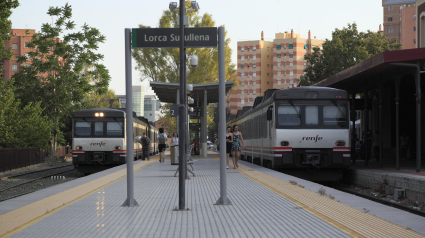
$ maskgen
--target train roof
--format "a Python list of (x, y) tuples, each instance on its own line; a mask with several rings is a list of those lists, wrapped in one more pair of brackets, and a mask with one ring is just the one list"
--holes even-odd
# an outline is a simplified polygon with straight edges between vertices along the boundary
[(84, 109), (76, 111), (75, 111), (73, 116), (76, 117), (95, 117), (95, 113), (100, 113), (100, 112), (104, 113), (104, 116), (102, 117), (125, 117), (125, 111), (120, 110), (111, 108), (91, 108), (89, 109)]
[(263, 97), (262, 96), (258, 96), (260, 97), (256, 97), (254, 100), (253, 107), (254, 108), (260, 104), (262, 103)]

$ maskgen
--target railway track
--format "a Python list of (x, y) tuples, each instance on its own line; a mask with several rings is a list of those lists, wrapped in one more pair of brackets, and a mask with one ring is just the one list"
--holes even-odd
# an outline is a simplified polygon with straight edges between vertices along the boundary
[[(52, 180), (51, 177), (66, 174), (72, 176), (71, 180), (79, 176), (74, 173), (75, 169), (74, 169), (73, 165), (65, 165), (67, 166), (62, 166), (40, 170), (33, 171), (17, 174), (16, 174), (1, 178), (0, 183), (0, 202), (21, 196), (41, 189), (61, 183), (65, 182), (66, 180)], [(67, 176), (67, 180), (70, 180), (70, 176)]]

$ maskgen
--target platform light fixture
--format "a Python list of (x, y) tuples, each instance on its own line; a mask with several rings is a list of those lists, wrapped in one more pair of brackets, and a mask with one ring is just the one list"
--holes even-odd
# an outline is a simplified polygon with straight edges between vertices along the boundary
[(169, 6), (169, 10), (172, 11), (176, 11), (177, 7), (177, 2), (170, 2)]
[(191, 1), (191, 6), (194, 11), (198, 11), (200, 8), (199, 9), (199, 4), (195, 1)]

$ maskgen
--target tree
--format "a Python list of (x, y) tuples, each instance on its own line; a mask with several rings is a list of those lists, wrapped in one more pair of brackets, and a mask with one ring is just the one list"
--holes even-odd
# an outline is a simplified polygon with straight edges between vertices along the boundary
[(109, 89), (108, 90), (105, 94), (100, 94), (96, 92), (87, 93), (86, 96), (81, 103), (83, 108), (120, 108), (121, 106), (114, 91), (115, 90)]
[(50, 139), (50, 131), (52, 130), (53, 124), (51, 120), (46, 115), (42, 116), (43, 109), (41, 106), (41, 102), (34, 103), (29, 103), (22, 108), (21, 107), (19, 100), (15, 100), (13, 89), (13, 79), (7, 81), (1, 80), (0, 81), (0, 146), (16, 148), (29, 147), (44, 148), (48, 148)]
[[(17, 8), (19, 6), (19, 2), (16, 0), (3, 0), (1, 1), (0, 2), (0, 61), (7, 59), (7, 60), (11, 58), (12, 56), (12, 51), (11, 47), (5, 50), (5, 46), (4, 42), (9, 40), (11, 39), (11, 35), (10, 35), (12, 23), (9, 19), (13, 9)], [(0, 75), (2, 75), (3, 69), (4, 68), (0, 67)]]
[(314, 84), (328, 77), (351, 67), (374, 55), (384, 51), (399, 50), (401, 49), (401, 44), (396, 43), (395, 39), (388, 41), (385, 35), (383, 35), (379, 32), (375, 33), (370, 31), (365, 32), (358, 32), (356, 23), (348, 24), (347, 28), (344, 27), (342, 30), (336, 29), (332, 34), (332, 40), (327, 39), (323, 44), (323, 51), (316, 47), (313, 50), (312, 54), (308, 55), (304, 58), (307, 62), (308, 67), (304, 69), (305, 74), (304, 78), (300, 80), (300, 85), (305, 86)]
[[(63, 7), (50, 7), (47, 14), (52, 17), (56, 17), (56, 22), (53, 24), (46, 23), (42, 25), (40, 33), (34, 34), (29, 45), (32, 51), (29, 54), (31, 62), (30, 67), (21, 67), (20, 72), (14, 75), (16, 88), (16, 95), (25, 105), (32, 102), (41, 101), (41, 105), (45, 110), (44, 114), (53, 121), (54, 125), (52, 131), (53, 139), (51, 143), (52, 147), (52, 156), (56, 155), (56, 145), (63, 126), (65, 118), (71, 116), (73, 112), (81, 107), (81, 102), (87, 93), (96, 90), (100, 94), (105, 93), (110, 79), (109, 73), (105, 66), (99, 63), (103, 58), (103, 55), (95, 52), (98, 48), (98, 44), (105, 42), (105, 36), (101, 35), (98, 29), (90, 27), (85, 23), (82, 27), (82, 31), (75, 32), (76, 25), (71, 21), (72, 13), (72, 7), (67, 4)], [(27, 60), (25, 56), (20, 56), (18, 62), (22, 63)], [(63, 41), (59, 39), (62, 37)]]

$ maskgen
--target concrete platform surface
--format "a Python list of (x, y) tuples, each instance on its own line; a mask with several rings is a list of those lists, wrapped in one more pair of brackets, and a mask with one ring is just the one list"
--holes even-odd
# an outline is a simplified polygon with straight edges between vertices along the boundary
[[(103, 177), (98, 177), (72, 188), (22, 206), (16, 205), (15, 209), (0, 215), (0, 235), (15, 237), (231, 237), (407, 237), (425, 237), (415, 231), (425, 234), (408, 225), (398, 225), (373, 215), (352, 206), (348, 206), (342, 202), (355, 195), (335, 194), (335, 199), (319, 195), (314, 183), (298, 180), (305, 188), (290, 183), (298, 179), (241, 161), (239, 170), (227, 169), (228, 196), (234, 205), (214, 205), (219, 197), (219, 161), (213, 158), (197, 158), (195, 169), (196, 176), (186, 181), (186, 204), (190, 211), (172, 211), (178, 204), (178, 178), (173, 176), (177, 166), (170, 165), (169, 160), (162, 164), (155, 159), (135, 163), (135, 199), (140, 205), (136, 207), (121, 207), (127, 196), (126, 190), (125, 167), (121, 166)], [(417, 219), (410, 216), (404, 219)], [(26, 197), (26, 202), (32, 197)], [(398, 210), (394, 215), (399, 216)]]

